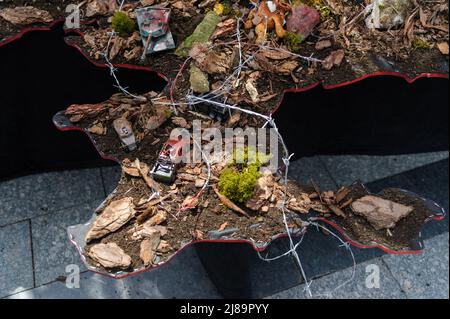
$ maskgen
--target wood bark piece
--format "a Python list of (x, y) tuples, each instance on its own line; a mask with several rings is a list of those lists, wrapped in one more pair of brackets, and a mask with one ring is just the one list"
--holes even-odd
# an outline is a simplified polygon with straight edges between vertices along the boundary
[(141, 166), (139, 159), (136, 158), (135, 162), (135, 166), (139, 171), (141, 175), (141, 176), (149, 187), (149, 188), (158, 192), (162, 191), (161, 190), (160, 186), (148, 175), (149, 171), (149, 170), (148, 166)]
[(38, 23), (49, 23), (53, 21), (53, 19), (49, 12), (42, 10), (36, 8), (31, 6), (26, 6), (24, 7), (7, 8), (0, 10), (0, 17), (13, 24), (18, 25), (26, 25)]
[(132, 197), (127, 197), (120, 200), (115, 201), (111, 202), (97, 218), (94, 222), (91, 228), (88, 232), (86, 236), (86, 242), (90, 242), (94, 239), (98, 239), (103, 237), (108, 234), (117, 230), (127, 223), (135, 214), (135, 211)]
[(216, 194), (222, 203), (227, 207), (240, 214), (249, 218), (250, 216), (243, 210), (235, 204), (229, 199), (218, 191), (218, 189), (214, 186), (213, 185), (213, 189)]
[(396, 222), (405, 217), (413, 211), (413, 207), (404, 205), (372, 195), (367, 195), (353, 202), (351, 206), (355, 213), (366, 218), (371, 225), (377, 230), (395, 227)]
[(105, 244), (101, 243), (93, 246), (89, 249), (88, 256), (101, 266), (107, 269), (116, 269), (114, 268), (126, 269), (130, 267), (132, 262), (131, 257), (124, 252), (117, 244), (113, 243), (109, 243)]
[(157, 249), (160, 243), (161, 239), (160, 240), (161, 235), (159, 231), (156, 231), (148, 238), (142, 241), (140, 247), (140, 257), (142, 260), (145, 266), (147, 266), (151, 265), (155, 255)]

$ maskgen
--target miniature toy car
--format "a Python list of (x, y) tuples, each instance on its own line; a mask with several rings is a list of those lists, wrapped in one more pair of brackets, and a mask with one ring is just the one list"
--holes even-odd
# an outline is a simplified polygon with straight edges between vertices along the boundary
[(160, 153), (156, 162), (151, 171), (152, 176), (155, 181), (164, 183), (169, 184), (174, 182), (176, 175), (177, 168), (180, 162), (183, 155), (183, 148), (186, 144), (184, 142), (177, 140), (168, 140), (164, 145)]
[(136, 145), (136, 140), (130, 123), (127, 119), (123, 118), (119, 118), (115, 120), (114, 119), (113, 126), (116, 132), (121, 140), (122, 145), (126, 146), (131, 151), (135, 150), (137, 146)]

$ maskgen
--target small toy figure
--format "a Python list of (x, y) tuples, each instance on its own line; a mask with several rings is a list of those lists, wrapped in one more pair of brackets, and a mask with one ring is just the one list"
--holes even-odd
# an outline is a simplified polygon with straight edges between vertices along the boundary
[(152, 176), (155, 181), (164, 183), (169, 184), (174, 182), (176, 175), (177, 167), (181, 161), (183, 154), (183, 149), (186, 144), (182, 141), (176, 140), (168, 140), (164, 145), (162, 149), (154, 166), (151, 171)]
[(284, 29), (285, 19), (285, 15), (292, 10), (291, 6), (281, 0), (275, 0), (271, 1), (261, 1), (258, 7), (253, 9), (249, 14), (245, 26), (246, 29), (250, 29), (255, 26), (255, 31), (257, 36), (256, 43), (262, 43), (266, 40), (266, 36), (267, 30), (271, 30), (275, 28), (276, 33), (279, 38), (284, 38), (286, 34), (286, 30)]
[(136, 15), (144, 48), (144, 54), (148, 55), (157, 52), (175, 48), (175, 43), (172, 35), (169, 29), (169, 25), (170, 9), (159, 7), (144, 7), (136, 10)]
[(136, 140), (130, 123), (127, 119), (123, 118), (119, 118), (115, 120), (114, 119), (113, 126), (116, 132), (121, 140), (121, 143), (125, 146), (131, 151), (135, 150), (137, 146), (136, 145)]

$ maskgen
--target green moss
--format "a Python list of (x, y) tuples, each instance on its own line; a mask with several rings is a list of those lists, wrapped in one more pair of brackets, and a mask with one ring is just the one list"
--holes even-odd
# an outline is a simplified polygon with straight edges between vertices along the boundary
[(300, 51), (301, 45), (304, 39), (303, 36), (300, 35), (292, 32), (287, 32), (286, 35), (283, 40), (285, 44), (290, 51), (295, 53)]
[(132, 19), (125, 13), (120, 11), (116, 11), (112, 19), (112, 27), (117, 34), (122, 37), (127, 37), (131, 35), (134, 31), (136, 28), (136, 22)]
[(240, 203), (245, 203), (253, 195), (258, 179), (261, 175), (259, 171), (259, 165), (255, 164), (250, 164), (241, 171), (238, 170), (236, 166), (231, 165), (224, 169), (221, 174), (219, 180), (219, 188), (220, 192), (231, 200)]
[(254, 147), (246, 147), (244, 149), (240, 149), (234, 151), (232, 162), (222, 171), (219, 180), (219, 188), (220, 192), (231, 200), (240, 203), (245, 203), (253, 194), (258, 180), (261, 175), (259, 171), (262, 165), (266, 164), (269, 162), (271, 155), (261, 153)]
[(217, 15), (214, 11), (209, 11), (205, 16), (202, 22), (198, 25), (193, 33), (187, 38), (183, 42), (176, 51), (176, 54), (183, 57), (187, 57), (194, 43), (206, 43), (209, 39), (214, 31), (217, 25), (221, 21), (221, 17)]
[(232, 165), (245, 167), (250, 164), (254, 164), (258, 165), (258, 168), (266, 164), (270, 161), (271, 154), (266, 154), (259, 152), (257, 148), (252, 146), (240, 148), (234, 150), (233, 157)]
[(425, 40), (421, 38), (415, 38), (412, 42), (411, 44), (414, 49), (431, 49), (432, 45), (428, 42)]

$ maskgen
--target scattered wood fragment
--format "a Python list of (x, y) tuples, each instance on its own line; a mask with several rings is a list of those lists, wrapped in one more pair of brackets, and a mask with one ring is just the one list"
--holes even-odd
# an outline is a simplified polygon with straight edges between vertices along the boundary
[(214, 187), (213, 185), (213, 189), (216, 194), (220, 200), (225, 206), (242, 215), (249, 218), (251, 217), (242, 209), (235, 204), (225, 196), (219, 192), (215, 185)]

